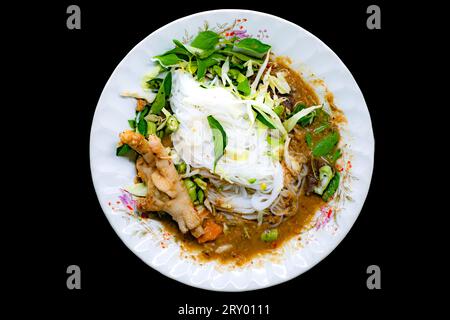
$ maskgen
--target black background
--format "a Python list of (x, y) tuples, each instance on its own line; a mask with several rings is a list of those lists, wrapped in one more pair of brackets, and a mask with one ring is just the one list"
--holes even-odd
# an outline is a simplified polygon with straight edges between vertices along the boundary
[[(33, 78), (34, 87), (39, 89), (39, 110), (33, 109), (44, 122), (38, 131), (30, 132), (34, 142), (30, 147), (42, 152), (42, 140), (50, 136), (51, 161), (44, 157), (36, 160), (38, 178), (45, 183), (29, 196), (38, 203), (45, 215), (38, 235), (32, 237), (28, 252), (35, 260), (37, 297), (47, 297), (55, 304), (81, 309), (88, 305), (96, 305), (104, 297), (108, 305), (127, 309), (129, 304), (150, 313), (163, 312), (167, 318), (177, 317), (178, 307), (185, 304), (215, 306), (226, 304), (270, 304), (272, 317), (293, 314), (344, 314), (355, 305), (364, 308), (359, 315), (385, 314), (387, 307), (399, 307), (398, 296), (415, 295), (414, 287), (409, 286), (410, 267), (406, 258), (408, 249), (404, 215), (410, 214), (393, 191), (392, 176), (398, 175), (396, 162), (389, 161), (401, 138), (398, 128), (404, 124), (405, 116), (395, 110), (395, 92), (404, 89), (396, 74), (401, 74), (409, 57), (403, 53), (411, 37), (405, 28), (405, 21), (409, 14), (406, 6), (393, 7), (382, 1), (363, 1), (356, 3), (316, 1), (289, 3), (228, 2), (214, 8), (210, 2), (192, 1), (180, 4), (167, 1), (151, 2), (92, 3), (85, 1), (61, 2), (57, 4), (40, 4), (26, 9), (36, 19), (27, 51), (23, 52), (28, 62), (34, 62), (38, 68), (37, 76)], [(100, 207), (93, 188), (89, 165), (89, 136), (93, 114), (102, 89), (115, 67), (134, 46), (153, 31), (177, 18), (205, 10), (225, 7), (251, 9), (273, 14), (298, 24), (324, 41), (343, 61), (352, 73), (363, 93), (371, 115), (375, 138), (375, 167), (369, 194), (359, 217), (346, 238), (328, 257), (306, 273), (286, 283), (266, 289), (241, 293), (218, 293), (193, 288), (167, 278), (148, 266), (128, 250), (111, 228)], [(80, 265), (82, 272), (82, 290), (66, 289), (66, 267), (72, 264)], [(81, 8), (81, 30), (67, 30), (66, 25), (66, 7), (77, 3)], [(368, 290), (366, 286), (366, 268), (373, 263), (381, 267), (381, 290)], [(381, 8), (381, 30), (369, 30), (366, 26), (366, 7), (377, 3)]]

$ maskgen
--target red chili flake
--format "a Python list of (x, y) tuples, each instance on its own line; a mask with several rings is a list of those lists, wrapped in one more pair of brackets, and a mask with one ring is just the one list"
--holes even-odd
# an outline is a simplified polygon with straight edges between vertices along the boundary
[(127, 207), (130, 211), (134, 211), (134, 209), (129, 205), (127, 205)]
[(245, 18), (241, 20), (245, 21), (243, 22), (246, 22), (248, 20)]
[(330, 208), (327, 213), (327, 218), (331, 218), (330, 217), (332, 213), (333, 212), (331, 208)]
[(120, 204), (120, 201), (116, 201), (116, 204)]
[(230, 33), (230, 36), (236, 35), (235, 34), (234, 30), (233, 32)]
[(347, 161), (347, 170), (351, 169), (352, 167), (352, 165), (350, 161)]
[(240, 28), (241, 29), (245, 28), (241, 25)]
[(237, 19), (237, 22), (241, 22), (241, 19)]

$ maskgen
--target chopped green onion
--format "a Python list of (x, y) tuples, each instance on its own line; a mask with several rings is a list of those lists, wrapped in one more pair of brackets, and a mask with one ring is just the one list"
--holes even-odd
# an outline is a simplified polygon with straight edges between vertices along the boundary
[(173, 133), (174, 132), (178, 129), (179, 125), (178, 121), (177, 120), (174, 116), (169, 116), (167, 120), (165, 129), (167, 134)]
[(203, 190), (199, 189), (201, 190), (198, 190), (197, 195), (198, 200), (201, 205), (204, 201), (204, 194)]
[(328, 201), (335, 193), (337, 190), (339, 186), (340, 179), (340, 175), (337, 171), (336, 173), (330, 182), (327, 188), (324, 193), (323, 192), (322, 198), (324, 201)]
[(271, 242), (277, 240), (278, 236), (278, 229), (274, 228), (275, 229), (266, 229), (261, 235), (261, 240), (265, 242)]
[(327, 187), (331, 180), (333, 176), (333, 173), (331, 167), (327, 165), (323, 166), (319, 169), (319, 184), (314, 188), (314, 192), (317, 194), (322, 195), (324, 191)]
[(184, 181), (183, 179), (184, 184), (188, 191), (188, 194), (193, 202), (198, 199), (197, 198), (196, 186), (193, 181), (189, 179), (185, 179)]
[(179, 174), (183, 174), (186, 173), (187, 167), (186, 163), (184, 162), (182, 162), (176, 165), (176, 169)]
[(207, 187), (207, 183), (200, 178), (199, 177), (195, 177), (197, 178), (194, 178), (194, 181), (197, 185), (199, 187), (203, 190), (206, 190)]

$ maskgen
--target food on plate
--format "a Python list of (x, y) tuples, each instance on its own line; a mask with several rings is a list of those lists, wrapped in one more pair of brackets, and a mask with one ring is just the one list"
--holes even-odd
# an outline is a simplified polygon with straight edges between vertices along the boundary
[(130, 157), (135, 161), (137, 176), (134, 183), (126, 188), (136, 199), (138, 211), (143, 217), (160, 220), (186, 247), (199, 249), (203, 258), (244, 263), (256, 255), (272, 250), (302, 231), (320, 206), (332, 199), (339, 187), (340, 177), (336, 163), (341, 156), (339, 124), (346, 119), (334, 104), (331, 93), (321, 99), (300, 74), (289, 67), (289, 59), (275, 56), (270, 45), (250, 37), (242, 38), (225, 36), (209, 30), (201, 31), (189, 44), (174, 40), (174, 48), (152, 58), (155, 65), (145, 74), (141, 92), (123, 92), (124, 96), (136, 99), (136, 117), (127, 121), (131, 129), (121, 132), (116, 155)]

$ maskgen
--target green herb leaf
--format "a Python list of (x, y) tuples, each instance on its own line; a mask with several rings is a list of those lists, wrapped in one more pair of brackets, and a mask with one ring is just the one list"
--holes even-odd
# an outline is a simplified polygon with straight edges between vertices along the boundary
[(144, 107), (144, 108), (139, 114), (138, 119), (137, 117), (138, 121), (137, 122), (139, 123), (141, 121), (147, 116), (150, 110), (150, 108), (148, 104)]
[(198, 70), (197, 71), (197, 79), (199, 80), (203, 78), (205, 76), (207, 68), (214, 66), (216, 66), (221, 61), (225, 61), (226, 58), (222, 55), (214, 53), (214, 54), (205, 59), (197, 59)]
[(215, 46), (219, 41), (219, 35), (216, 33), (212, 31), (203, 31), (198, 33), (198, 34), (191, 43), (191, 46), (197, 48), (205, 50), (209, 50), (214, 48)]
[(338, 151), (337, 149), (333, 155), (332, 155), (330, 159), (332, 163), (335, 163), (342, 155), (342, 153), (340, 149), (338, 149)]
[(143, 119), (140, 121), (139, 122), (137, 128), (139, 133), (143, 135), (145, 137), (147, 137), (148, 131), (148, 127), (147, 120)]
[(249, 82), (247, 78), (244, 78), (246, 79), (242, 81), (240, 83), (238, 78), (238, 81), (239, 83), (237, 87), (237, 90), (243, 94), (244, 96), (248, 96), (251, 92), (251, 90)]
[(257, 39), (253, 38), (247, 38), (235, 43), (233, 49), (233, 51), (249, 55), (257, 58), (261, 58), (270, 50), (271, 46), (263, 43)]
[(212, 130), (214, 147), (214, 152), (215, 158), (214, 163), (214, 167), (213, 171), (215, 171), (215, 168), (218, 161), (223, 155), (225, 149), (227, 145), (227, 136), (222, 126), (214, 117), (210, 115), (207, 118), (209, 125)]
[(150, 89), (154, 90), (158, 90), (161, 85), (161, 84), (163, 81), (164, 80), (159, 78), (156, 78), (146, 81), (147, 87)]
[(116, 151), (116, 155), (119, 156), (123, 156), (125, 155), (133, 149), (129, 146), (130, 145), (124, 144), (122, 145), (118, 147), (117, 147)]
[(313, 155), (316, 157), (324, 156), (331, 152), (334, 148), (335, 146), (338, 142), (340, 137), (338, 133), (337, 132), (333, 132), (326, 136), (318, 142), (316, 144), (313, 149)]
[(221, 53), (230, 56), (234, 56), (240, 60), (247, 62), (248, 60), (252, 60), (254, 62), (258, 64), (262, 64), (264, 62), (260, 59), (255, 59), (255, 57), (251, 57), (242, 53), (237, 52), (233, 51), (233, 48), (229, 47), (230, 48), (225, 48), (221, 50), (218, 51), (218, 53)]
[(154, 114), (159, 114), (166, 104), (166, 100), (169, 96), (171, 91), (172, 81), (172, 77), (171, 72), (169, 72), (164, 79), (159, 89), (155, 99), (151, 106), (151, 112)]
[(172, 53), (170, 53), (166, 55), (155, 56), (154, 59), (158, 61), (162, 66), (166, 68), (170, 66), (178, 64), (181, 61), (183, 61), (183, 59), (179, 58), (176, 54)]
[(128, 120), (129, 125), (131, 129), (135, 129), (136, 127), (136, 121), (135, 119), (132, 119)]
[(324, 201), (328, 201), (335, 193), (337, 190), (339, 186), (340, 179), (340, 175), (337, 171), (334, 176), (329, 183), (327, 188), (324, 193), (323, 192), (322, 198)]

